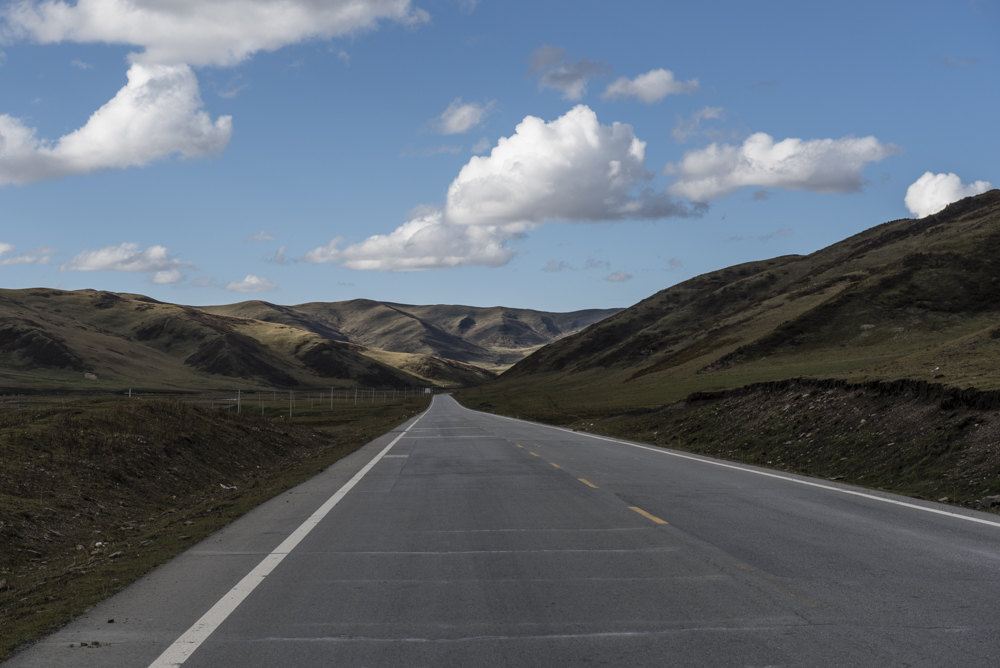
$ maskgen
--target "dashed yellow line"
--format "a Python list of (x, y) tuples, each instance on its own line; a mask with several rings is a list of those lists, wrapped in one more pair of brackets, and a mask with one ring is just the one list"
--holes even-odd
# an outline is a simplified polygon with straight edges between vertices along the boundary
[(533, 451), (529, 451), (529, 454), (534, 457), (539, 457), (541, 456), (537, 453)]
[(523, 449), (524, 446), (522, 444), (518, 443), (517, 442), (516, 447)]
[(579, 481), (585, 485), (593, 489), (598, 489), (598, 486), (593, 483), (587, 479), (585, 478), (578, 478)]
[(656, 516), (641, 508), (634, 506), (630, 506), (629, 509), (651, 521), (656, 524), (661, 525), (666, 525), (670, 523)]
[(550, 465), (554, 468), (559, 469), (563, 468), (558, 464), (550, 462)]

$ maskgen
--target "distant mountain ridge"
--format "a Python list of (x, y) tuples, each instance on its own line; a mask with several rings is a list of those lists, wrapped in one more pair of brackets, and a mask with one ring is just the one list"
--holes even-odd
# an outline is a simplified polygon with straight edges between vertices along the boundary
[[(552, 314), (516, 309), (482, 309), (474, 307), (426, 307), (389, 304), (367, 300), (288, 307), (257, 301), (207, 308), (171, 304), (140, 295), (87, 290), (69, 291), (40, 288), (23, 290), (0, 290), (0, 386), (25, 387), (105, 386), (109, 384), (182, 389), (217, 387), (239, 380), (258, 385), (283, 387), (344, 385), (389, 386), (437, 385), (462, 386), (482, 382), (494, 376), (489, 368), (519, 360), (532, 344), (571, 332), (612, 311), (591, 311), (574, 314)], [(469, 341), (462, 337), (460, 314), (465, 318), (496, 322), (498, 331), (511, 333), (507, 338), (482, 334)], [(508, 347), (489, 348), (490, 341), (509, 343)], [(465, 333), (481, 331), (474, 327), (465, 327)]]
[(337, 337), (366, 347), (389, 351), (426, 354), (490, 368), (503, 368), (521, 359), (530, 351), (579, 330), (615, 313), (621, 309), (592, 309), (561, 313), (502, 307), (478, 307), (455, 305), (412, 305), (361, 299), (339, 302), (313, 302), (292, 306), (280, 306), (263, 301), (249, 301), (230, 305), (202, 307), (206, 312), (299, 326), (329, 338)]

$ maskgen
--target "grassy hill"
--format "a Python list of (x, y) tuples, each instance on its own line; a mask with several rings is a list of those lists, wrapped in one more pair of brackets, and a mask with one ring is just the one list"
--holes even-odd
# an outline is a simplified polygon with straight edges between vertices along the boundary
[[(8, 387), (52, 388), (85, 386), (99, 389), (126, 384), (135, 387), (165, 389), (197, 389), (227, 385), (237, 381), (264, 386), (330, 385), (411, 386), (421, 383), (412, 375), (368, 357), (360, 346), (325, 338), (307, 330), (286, 325), (210, 314), (194, 308), (160, 302), (143, 296), (85, 290), (72, 292), (47, 289), (0, 290), (0, 385)], [(96, 380), (85, 379), (86, 373), (96, 375)]]
[(586, 329), (540, 349), (504, 373), (497, 382), (465, 394), (467, 400), (537, 417), (605, 415), (638, 407), (651, 407), (677, 401), (696, 391), (721, 390), (759, 382), (801, 377), (846, 379), (857, 381), (906, 378), (956, 386), (992, 389), (1000, 387), (1000, 233), (1000, 191), (995, 190), (954, 203), (939, 213), (919, 220), (903, 219), (882, 224), (809, 255), (782, 257), (725, 268), (680, 283)]
[(363, 385), (383, 388), (434, 384), (445, 387), (467, 386), (493, 378), (495, 366), (515, 362), (540, 344), (579, 329), (614, 311), (585, 311), (563, 315), (513, 309), (448, 306), (407, 306), (360, 300), (330, 304), (318, 303), (290, 307), (255, 301), (225, 306), (199, 308), (165, 303), (145, 296), (85, 290), (0, 290), (0, 387), (42, 389), (85, 387), (98, 390), (128, 386), (147, 389), (204, 389), (241, 385), (274, 387)]
[(504, 369), (541, 346), (578, 331), (615, 313), (619, 309), (596, 309), (559, 313), (500, 307), (476, 307), (456, 305), (409, 305), (358, 299), (341, 302), (315, 302), (291, 306), (281, 306), (261, 301), (250, 301), (230, 305), (202, 307), (208, 313), (261, 320), (304, 328), (325, 337), (348, 341), (376, 350), (419, 354), (466, 363), (489, 369)]

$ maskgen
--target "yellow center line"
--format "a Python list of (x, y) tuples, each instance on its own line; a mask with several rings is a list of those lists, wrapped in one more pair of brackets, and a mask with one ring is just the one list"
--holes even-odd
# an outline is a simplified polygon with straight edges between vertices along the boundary
[(560, 469), (561, 469), (561, 466), (559, 464), (553, 463), (550, 462), (550, 464), (553, 468)]
[(634, 506), (630, 506), (629, 509), (651, 521), (656, 524), (661, 525), (666, 525), (670, 523), (656, 516), (641, 508)]
[(518, 443), (517, 442), (516, 447), (523, 449), (524, 446), (522, 444)]
[(598, 489), (598, 486), (593, 483), (587, 479), (583, 478), (578, 478), (579, 481), (585, 485), (589, 487), (594, 489)]
[(541, 456), (537, 453), (533, 451), (529, 451), (530, 455), (534, 457), (539, 457)]

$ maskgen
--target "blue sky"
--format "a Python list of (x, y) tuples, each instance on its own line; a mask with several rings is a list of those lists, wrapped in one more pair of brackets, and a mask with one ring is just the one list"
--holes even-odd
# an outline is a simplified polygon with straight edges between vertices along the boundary
[(201, 304), (260, 298), (282, 303), (364, 297), (414, 303), (496, 304), (557, 310), (627, 305), (688, 277), (734, 263), (784, 254), (809, 252), (885, 220), (926, 214), (963, 195), (1000, 183), (1000, 86), (1000, 3), (979, 1), (937, 2), (523, 2), (491, 0), (337, 0), (327, 6), (352, 5), (354, 15), (313, 15), (317, 3), (295, 0), (299, 15), (261, 20), (261, 0), (226, 6), (229, 44), (213, 36), (212, 15), (167, 1), (152, 12), (137, 0), (135, 16), (95, 15), (108, 0), (87, 0), (54, 15), (38, 4), (8, 5), (4, 17), (0, 93), (0, 286), (92, 288), (144, 293), (168, 301)]

